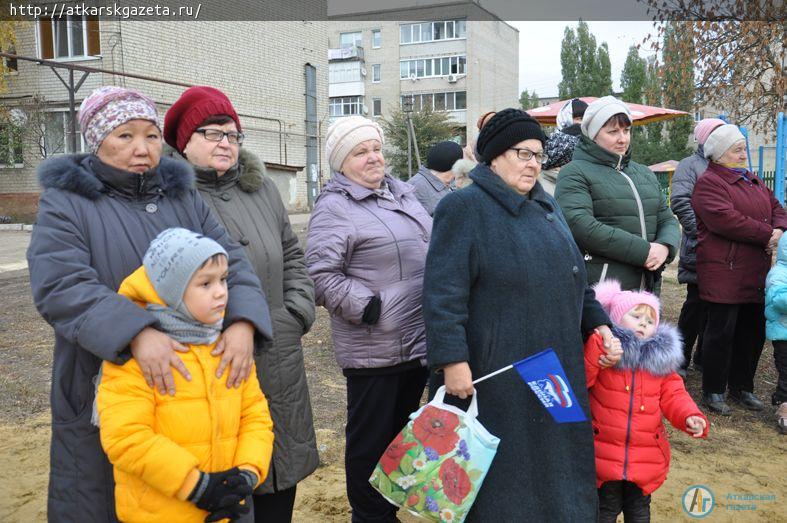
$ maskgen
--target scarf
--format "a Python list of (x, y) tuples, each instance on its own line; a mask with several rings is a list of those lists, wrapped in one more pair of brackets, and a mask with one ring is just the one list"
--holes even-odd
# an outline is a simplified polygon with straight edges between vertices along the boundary
[(221, 332), (223, 319), (213, 324), (206, 324), (196, 321), (189, 315), (174, 309), (156, 304), (148, 304), (145, 309), (152, 314), (158, 321), (160, 330), (180, 343), (189, 344), (207, 345), (215, 342)]

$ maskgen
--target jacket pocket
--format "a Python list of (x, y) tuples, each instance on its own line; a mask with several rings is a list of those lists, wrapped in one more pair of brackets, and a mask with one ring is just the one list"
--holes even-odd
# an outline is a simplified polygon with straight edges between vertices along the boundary
[(671, 457), (671, 453), (669, 444), (666, 432), (663, 427), (659, 428), (654, 436), (654, 437), (659, 448), (664, 458), (666, 463), (669, 464)]

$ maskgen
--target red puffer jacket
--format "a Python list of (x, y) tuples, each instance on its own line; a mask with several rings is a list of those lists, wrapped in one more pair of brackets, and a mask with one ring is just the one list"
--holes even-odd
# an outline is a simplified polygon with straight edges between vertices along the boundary
[(681, 338), (676, 328), (662, 323), (653, 337), (643, 340), (636, 338), (633, 332), (625, 329), (613, 328), (613, 332), (622, 342), (624, 353), (619, 363), (613, 368), (601, 369), (598, 360), (604, 352), (602, 340), (599, 334), (592, 334), (585, 346), (585, 365), (594, 434), (597, 487), (608, 481), (627, 480), (639, 485), (645, 496), (656, 490), (666, 479), (670, 460), (670, 449), (662, 419), (662, 413), (676, 429), (686, 431), (686, 417), (699, 416), (705, 420), (706, 427), (702, 437), (707, 437), (709, 423), (687, 392), (681, 378), (675, 373), (683, 359)]

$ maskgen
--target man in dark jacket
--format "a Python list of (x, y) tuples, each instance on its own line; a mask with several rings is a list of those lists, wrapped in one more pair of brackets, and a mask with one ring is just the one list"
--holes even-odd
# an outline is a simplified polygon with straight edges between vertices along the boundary
[(702, 334), (707, 314), (706, 306), (700, 298), (697, 285), (696, 262), (697, 230), (695, 213), (691, 205), (691, 197), (698, 177), (707, 169), (708, 161), (705, 157), (703, 148), (705, 141), (713, 130), (726, 122), (715, 118), (702, 119), (696, 126), (694, 133), (698, 146), (696, 152), (680, 161), (672, 177), (671, 207), (681, 223), (682, 229), (678, 275), (679, 283), (687, 285), (687, 296), (680, 313), (678, 327), (683, 335), (684, 364), (680, 372), (685, 378), (685, 372), (690, 362), (695, 341), (697, 341), (697, 349), (694, 355), (694, 366), (701, 369)]
[(433, 145), (428, 151), (426, 165), (420, 166), (419, 171), (408, 181), (415, 189), (415, 196), (431, 217), (437, 205), (442, 198), (454, 190), (453, 183), (455, 176), (452, 168), (457, 161), (463, 158), (463, 151), (461, 146), (455, 142), (448, 140)]

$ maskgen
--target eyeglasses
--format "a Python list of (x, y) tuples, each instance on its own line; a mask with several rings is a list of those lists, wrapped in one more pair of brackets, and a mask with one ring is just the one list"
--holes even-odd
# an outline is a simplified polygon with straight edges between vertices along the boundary
[(214, 142), (221, 142), (224, 138), (226, 136), (229, 143), (239, 145), (243, 143), (245, 136), (243, 133), (232, 131), (227, 132), (217, 129), (196, 129), (195, 132), (202, 134), (206, 140)]
[(524, 161), (528, 161), (535, 156), (538, 163), (543, 164), (547, 163), (548, 158), (548, 154), (541, 152), (534, 152), (528, 149), (520, 148), (515, 148), (513, 147), (508, 149), (516, 151), (518, 158)]

